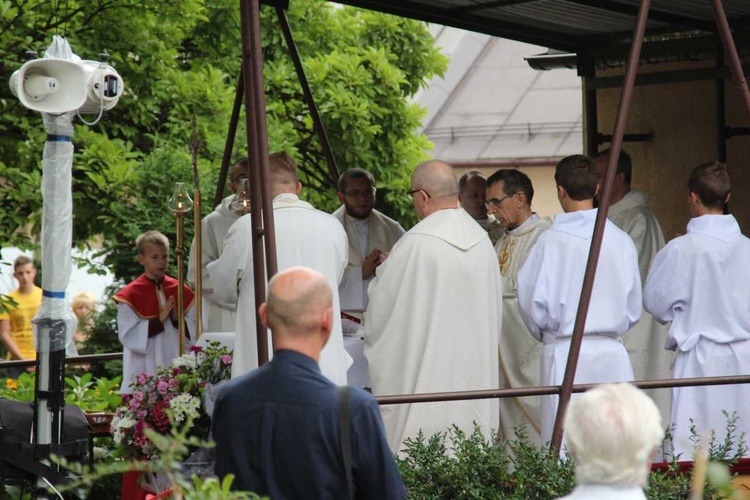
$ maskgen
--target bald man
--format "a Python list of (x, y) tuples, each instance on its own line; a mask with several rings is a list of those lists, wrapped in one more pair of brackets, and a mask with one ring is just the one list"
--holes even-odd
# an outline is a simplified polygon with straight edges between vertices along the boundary
[(340, 436), (339, 401), (336, 386), (321, 374), (318, 362), (321, 352), (330, 337), (334, 320), (333, 290), (324, 275), (306, 267), (294, 267), (278, 273), (270, 282), (267, 302), (260, 306), (259, 313), (264, 324), (273, 331), (274, 358), (260, 369), (230, 381), (221, 391), (217, 399), (213, 416), (213, 436), (217, 446), (216, 471), (220, 478), (229, 473), (236, 475), (232, 487), (272, 498), (346, 498), (399, 499), (405, 497), (406, 491), (385, 439), (377, 402), (365, 390), (349, 388), (351, 439), (351, 464), (356, 496), (350, 498)]
[[(226, 197), (201, 222), (202, 235), (201, 255), (203, 324), (206, 332), (226, 332), (234, 330), (236, 319), (236, 301), (222, 301), (215, 295), (212, 281), (207, 269), (208, 264), (218, 259), (222, 253), (224, 239), (230, 227), (242, 214), (234, 211), (231, 205), (244, 179), (249, 178), (249, 164), (247, 159), (241, 159), (233, 165), (229, 172), (232, 194)], [(187, 278), (191, 283), (195, 283), (195, 237), (193, 239), (189, 255)]]
[[(369, 289), (370, 304), (365, 319), (365, 353), (368, 358), (373, 395), (492, 389), (498, 385), (498, 342), (501, 330), (502, 284), (495, 253), (487, 234), (459, 204), (457, 181), (451, 165), (434, 160), (419, 165), (413, 174), (409, 193), (420, 221), (397, 242), (385, 263), (380, 266)], [(461, 402), (382, 406), (381, 410), (390, 447), (395, 451), (402, 450), (404, 439), (416, 436), (420, 429), (427, 435), (445, 431), (453, 425), (471, 433), (475, 421), (487, 436), (498, 424), (498, 404), (496, 400), (477, 400)]]
[[(338, 293), (338, 288), (348, 261), (347, 255), (348, 243), (345, 231), (337, 219), (331, 215), (315, 209), (312, 205), (298, 198), (302, 189), (294, 161), (285, 151), (271, 155), (270, 164), (278, 269), (282, 270), (303, 264), (324, 274), (334, 291), (334, 305), (335, 315), (331, 338), (322, 353), (320, 362), (322, 373), (338, 385), (345, 385), (347, 381), (346, 374), (352, 360), (344, 349)], [(253, 269), (252, 234), (252, 218), (248, 213), (231, 226), (224, 243), (224, 251), (219, 259), (207, 266), (214, 284), (216, 294), (221, 300), (238, 302), (233, 369), (233, 378), (258, 367)]]
[(481, 172), (475, 170), (465, 173), (460, 177), (458, 182), (459, 190), (459, 200), (462, 206), (472, 217), (487, 233), (493, 245), (504, 235), (505, 231), (500, 222), (494, 217), (489, 216), (485, 203), (486, 199), (487, 179)]

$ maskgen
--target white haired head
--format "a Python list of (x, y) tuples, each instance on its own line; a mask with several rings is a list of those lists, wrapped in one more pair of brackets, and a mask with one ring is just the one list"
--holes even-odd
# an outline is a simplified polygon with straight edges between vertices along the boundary
[(630, 384), (604, 384), (588, 391), (570, 402), (564, 421), (567, 447), (576, 464), (576, 477), (578, 484), (606, 484), (619, 487), (643, 487), (646, 482), (653, 453), (664, 437), (659, 411), (653, 401), (641, 390)]

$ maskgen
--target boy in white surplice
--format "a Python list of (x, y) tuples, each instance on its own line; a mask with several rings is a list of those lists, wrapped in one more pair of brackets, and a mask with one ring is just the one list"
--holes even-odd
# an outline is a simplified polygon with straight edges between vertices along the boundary
[[(572, 155), (557, 163), (555, 175), (558, 198), (565, 213), (557, 215), (551, 227), (541, 235), (518, 274), (518, 305), (523, 320), (533, 336), (543, 343), (541, 366), (541, 385), (558, 385), (562, 383), (582, 287), (597, 211), (593, 206), (593, 199), (598, 189), (598, 175), (592, 161), (583, 155)], [(642, 294), (636, 249), (630, 237), (610, 222), (606, 221), (594, 285), (584, 330), (575, 383), (595, 383), (633, 381), (633, 373), (631, 363), (620, 337), (640, 320)], [(558, 401), (558, 396), (542, 396), (541, 411), (543, 444), (551, 439)]]

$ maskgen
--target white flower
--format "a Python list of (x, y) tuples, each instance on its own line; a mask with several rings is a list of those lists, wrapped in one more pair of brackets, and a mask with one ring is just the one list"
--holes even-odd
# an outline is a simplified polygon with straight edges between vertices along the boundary
[(187, 393), (183, 393), (175, 397), (169, 401), (169, 406), (173, 412), (173, 417), (175, 422), (181, 422), (189, 417), (195, 419), (199, 417), (200, 399)]
[(128, 416), (120, 416), (118, 410), (118, 414), (113, 417), (111, 424), (111, 428), (115, 431), (113, 433), (113, 437), (116, 443), (121, 444), (126, 436), (122, 429), (128, 429), (134, 426), (136, 422), (136, 420)]
[(174, 359), (172, 364), (177, 367), (184, 367), (192, 369), (196, 368), (196, 357), (192, 354), (188, 354), (186, 355), (180, 356)]

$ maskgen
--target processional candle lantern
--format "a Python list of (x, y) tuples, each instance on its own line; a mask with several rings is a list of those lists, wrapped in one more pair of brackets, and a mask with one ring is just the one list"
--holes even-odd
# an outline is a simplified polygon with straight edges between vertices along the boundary
[(177, 224), (176, 229), (177, 239), (175, 247), (175, 252), (177, 256), (177, 275), (178, 283), (177, 304), (179, 343), (179, 354), (182, 355), (185, 351), (185, 340), (186, 328), (184, 314), (185, 314), (184, 295), (184, 277), (183, 273), (185, 252), (184, 245), (184, 216), (193, 208), (193, 201), (189, 195), (184, 182), (177, 182), (174, 193), (168, 202), (168, 208), (175, 214)]

